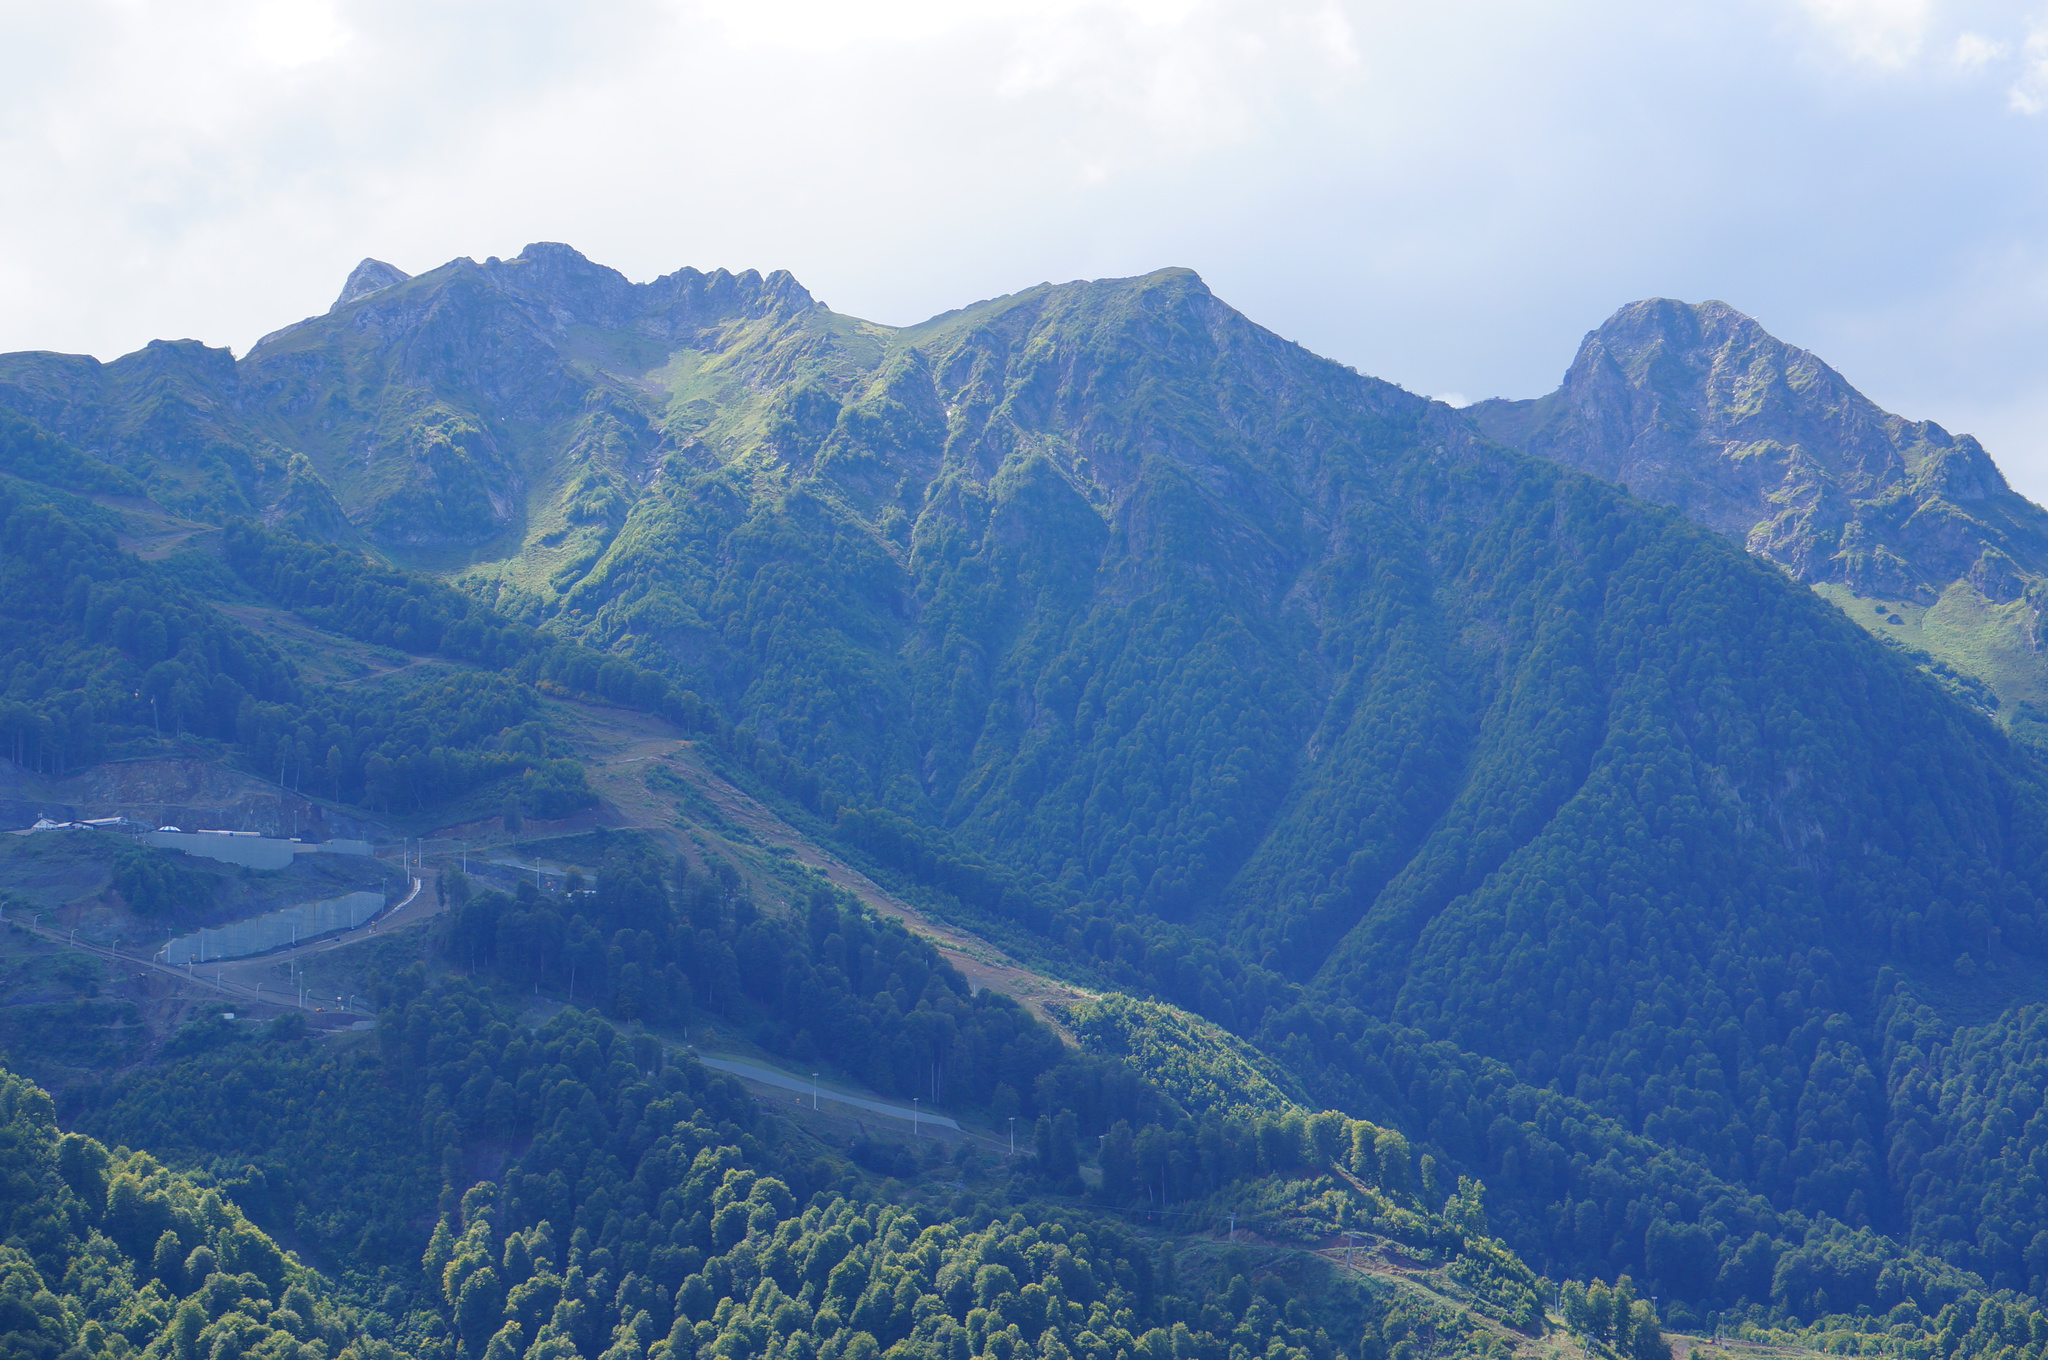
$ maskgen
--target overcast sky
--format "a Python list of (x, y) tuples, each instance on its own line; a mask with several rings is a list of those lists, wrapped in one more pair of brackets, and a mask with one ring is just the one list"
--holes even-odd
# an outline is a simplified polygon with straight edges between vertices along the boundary
[(1621, 303), (1648, 295), (1723, 299), (1826, 359), (1887, 408), (1980, 435), (2021, 490), (2048, 501), (2048, 2), (1915, 0), (1450, 0), (1380, 4), (1325, 0), (488, 0), (0, 0), (0, 346), (120, 354), (154, 337), (190, 336), (243, 350), (260, 334), (327, 307), (351, 265), (369, 254), (416, 273), (456, 256), (513, 255), (528, 240), (561, 239), (641, 280), (680, 266), (788, 269), (837, 310), (897, 324), (1037, 282), (1190, 266), (1254, 320), (1363, 370), (1447, 399), (1536, 395), (1555, 386), (1581, 336)]

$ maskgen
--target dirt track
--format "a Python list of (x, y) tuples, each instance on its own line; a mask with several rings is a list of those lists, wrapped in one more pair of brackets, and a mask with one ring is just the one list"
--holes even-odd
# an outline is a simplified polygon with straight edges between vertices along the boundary
[(641, 714), (580, 704), (563, 704), (580, 718), (587, 776), (604, 803), (591, 824), (645, 829), (679, 852), (686, 838), (677, 828), (677, 801), (650, 788), (646, 773), (657, 763), (688, 783), (726, 821), (744, 832), (744, 838), (728, 838), (709, 825), (692, 828), (745, 864), (764, 849), (782, 852), (853, 894), (877, 914), (901, 922), (930, 941), (976, 988), (987, 987), (1014, 998), (1072, 1042), (1049, 1008), (1088, 1000), (1090, 993), (1026, 967), (978, 936), (927, 915), (810, 841), (771, 810), (712, 771), (696, 748), (667, 724)]

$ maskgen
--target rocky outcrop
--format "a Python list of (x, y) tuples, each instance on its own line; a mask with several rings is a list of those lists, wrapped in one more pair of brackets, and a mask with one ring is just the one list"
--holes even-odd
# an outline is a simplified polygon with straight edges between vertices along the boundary
[(410, 275), (387, 263), (371, 258), (365, 258), (351, 271), (340, 294), (330, 309), (330, 313), (360, 298), (410, 279)]
[(1620, 483), (1639, 496), (1673, 506), (1698, 522), (1730, 535), (1809, 583), (1837, 582), (1861, 594), (1933, 602), (1950, 583), (1967, 577), (1993, 600), (2017, 599), (2029, 581), (2048, 573), (2048, 513), (2012, 491), (1976, 439), (1884, 412), (1815, 355), (1771, 337), (1755, 320), (1716, 300), (1698, 304), (1655, 298), (1627, 305), (1586, 338), (1557, 392), (1533, 401), (1487, 400), (1467, 409), (1473, 423), (1496, 440)]

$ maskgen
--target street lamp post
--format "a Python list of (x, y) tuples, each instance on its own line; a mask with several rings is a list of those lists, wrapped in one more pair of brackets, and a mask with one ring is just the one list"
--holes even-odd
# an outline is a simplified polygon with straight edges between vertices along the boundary
[(1008, 1117), (1009, 1123), (1009, 1133), (1010, 1153), (1013, 1157), (1016, 1153), (1015, 1140), (1015, 1128), (1016, 1116), (1013, 1115)]
[(819, 1073), (815, 1072), (812, 1074), (813, 1080), (814, 1111), (819, 1110), (819, 1090), (818, 1086), (819, 1078)]

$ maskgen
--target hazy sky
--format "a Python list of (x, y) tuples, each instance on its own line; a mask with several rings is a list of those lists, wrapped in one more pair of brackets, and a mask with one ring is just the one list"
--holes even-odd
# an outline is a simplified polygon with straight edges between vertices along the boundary
[(1433, 396), (1535, 395), (1555, 385), (1582, 334), (1623, 302), (1648, 295), (1724, 299), (1825, 358), (1886, 407), (1980, 435), (2023, 492), (2048, 501), (2048, 1), (1826, 0), (1348, 3), (1343, 0), (703, 0), (447, 0), (0, 0), (0, 346), (119, 354), (161, 335), (235, 346), (328, 305), (355, 260), (371, 254), (415, 273), (458, 255), (513, 255), (527, 240), (561, 239), (641, 280), (680, 266), (787, 269), (838, 310), (896, 323), (1039, 282), (1189, 265), (1253, 319), (1329, 355)]

